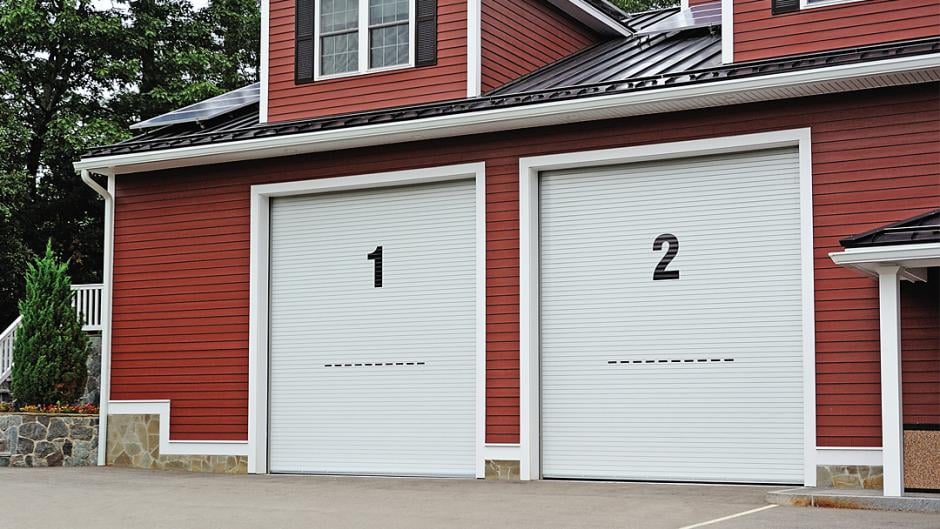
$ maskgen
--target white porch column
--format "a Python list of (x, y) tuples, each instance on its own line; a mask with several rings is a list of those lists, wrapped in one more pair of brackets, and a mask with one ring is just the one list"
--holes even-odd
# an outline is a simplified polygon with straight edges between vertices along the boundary
[(901, 373), (900, 294), (900, 266), (878, 266), (880, 305), (881, 388), (884, 483), (884, 496), (897, 496), (903, 495), (903, 439)]

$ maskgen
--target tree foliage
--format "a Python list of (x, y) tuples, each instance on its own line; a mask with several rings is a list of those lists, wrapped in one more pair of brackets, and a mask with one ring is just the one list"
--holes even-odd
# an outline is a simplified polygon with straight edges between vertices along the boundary
[(679, 2), (676, 0), (611, 0), (614, 4), (627, 13), (635, 13), (650, 10), (678, 6)]
[(67, 272), (68, 264), (57, 262), (49, 242), (44, 256), (29, 264), (26, 276), (26, 294), (19, 304), (22, 321), (15, 338), (13, 350), (13, 371), (11, 379), (11, 394), (21, 404), (38, 404), (71, 403), (76, 401), (82, 396), (87, 376), (86, 362), (89, 344), (72, 304), (71, 282)]
[(16, 302), (23, 296), (25, 263), (42, 252), (47, 240), (52, 239), (54, 253), (65, 258), (75, 282), (100, 282), (103, 208), (99, 197), (82, 183), (71, 166), (88, 147), (127, 139), (129, 124), (254, 82), (258, 71), (259, 9), (258, 0), (211, 0), (206, 8), (194, 9), (188, 0), (113, 0), (111, 9), (99, 9), (89, 0), (0, 0), (0, 327), (4, 327), (17, 316)]

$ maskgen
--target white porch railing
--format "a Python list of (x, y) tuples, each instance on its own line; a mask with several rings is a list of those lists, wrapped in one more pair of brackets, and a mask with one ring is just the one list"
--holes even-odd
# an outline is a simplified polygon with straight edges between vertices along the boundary
[(20, 315), (0, 335), (0, 383), (6, 380), (10, 375), (12, 368), (13, 347), (16, 331), (20, 324), (22, 318)]
[[(84, 331), (102, 331), (102, 306), (101, 301), (103, 284), (86, 284), (84, 285), (71, 285), (74, 293), (72, 303), (78, 313)], [(20, 316), (0, 334), (0, 384), (8, 378), (12, 372), (13, 355), (13, 346), (17, 329), (20, 325), (22, 317)]]
[(74, 291), (73, 304), (79, 314), (79, 318), (83, 324), (83, 330), (88, 331), (102, 331), (102, 308), (101, 301), (103, 288), (103, 284), (85, 284), (83, 285), (72, 285), (72, 290)]

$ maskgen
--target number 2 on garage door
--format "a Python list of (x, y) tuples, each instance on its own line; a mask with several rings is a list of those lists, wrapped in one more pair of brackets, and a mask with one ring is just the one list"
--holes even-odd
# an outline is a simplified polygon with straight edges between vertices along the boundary
[(681, 273), (677, 270), (666, 270), (666, 269), (678, 253), (679, 247), (679, 242), (677, 237), (670, 233), (665, 233), (657, 236), (653, 243), (653, 251), (660, 251), (665, 243), (668, 246), (665, 254), (659, 262), (656, 267), (653, 274), (653, 280), (662, 280), (679, 279)]

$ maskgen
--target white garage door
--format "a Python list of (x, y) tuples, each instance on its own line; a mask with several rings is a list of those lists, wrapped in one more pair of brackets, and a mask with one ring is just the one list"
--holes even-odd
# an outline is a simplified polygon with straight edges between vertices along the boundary
[(271, 203), (270, 350), (270, 467), (273, 472), (347, 473), (351, 474), (473, 476), (475, 468), (475, 214), (474, 182), (459, 182), (280, 198)]
[(540, 187), (541, 271), (542, 472), (545, 477), (654, 480), (794, 483), (803, 481), (803, 434), (800, 210), (797, 150), (784, 149), (542, 174)]

